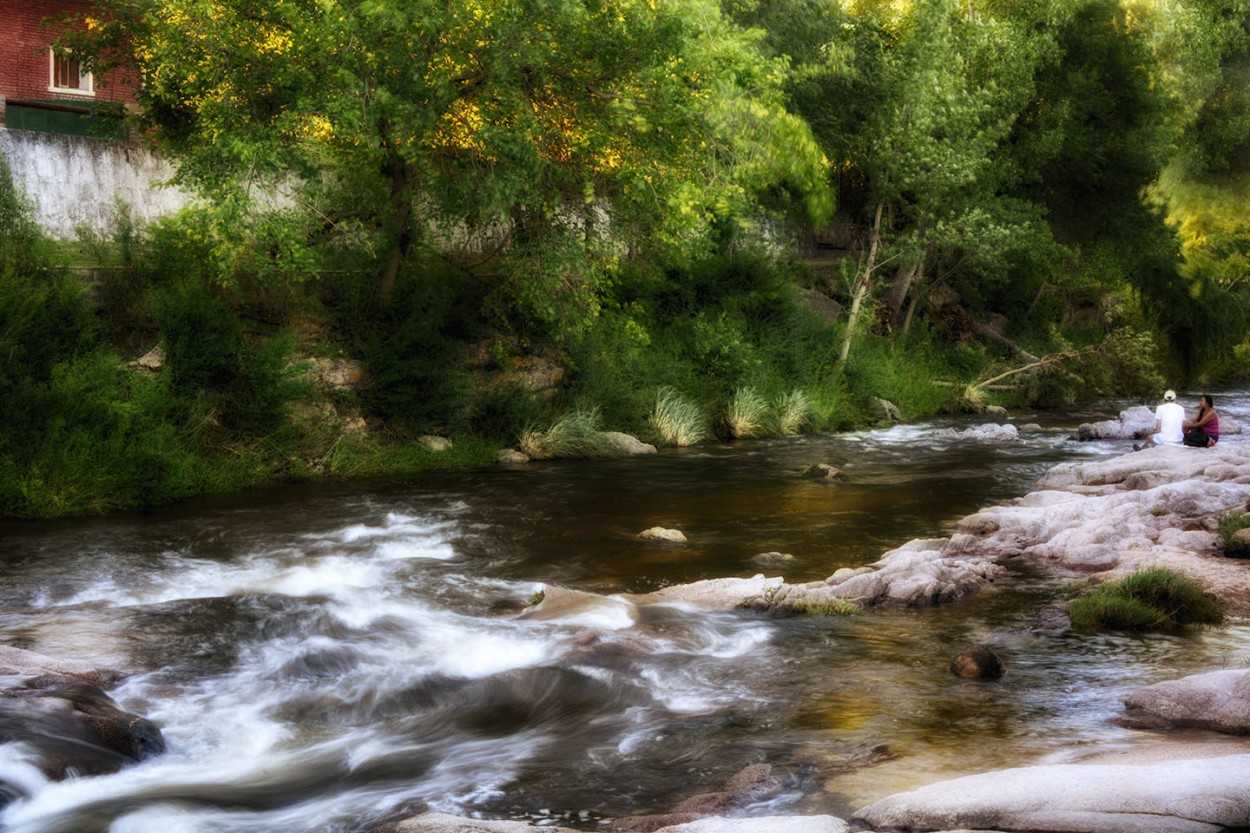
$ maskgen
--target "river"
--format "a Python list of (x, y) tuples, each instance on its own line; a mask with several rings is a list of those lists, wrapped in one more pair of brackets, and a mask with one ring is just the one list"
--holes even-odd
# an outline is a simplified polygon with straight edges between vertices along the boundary
[[(1069, 759), (1087, 750), (1150, 740), (1112, 723), (1125, 693), (1145, 683), (1250, 661), (1250, 624), (1173, 636), (1046, 635), (1031, 627), (1038, 611), (1061, 592), (1064, 578), (1020, 568), (990, 589), (954, 605), (844, 617), (771, 618), (748, 612), (708, 615), (682, 605), (656, 606), (634, 627), (605, 614), (544, 622), (516, 616), (548, 582), (601, 594), (644, 591), (701, 578), (755, 574), (751, 556), (776, 550), (795, 560), (764, 572), (803, 582), (869, 562), (911, 538), (940, 536), (977, 508), (1023, 494), (1047, 468), (1066, 460), (1103, 458), (1129, 450), (1126, 442), (1077, 443), (1067, 438), (1078, 423), (1111, 416), (1128, 403), (1112, 402), (1095, 411), (1012, 414), (1012, 423), (1042, 425), (1013, 444), (972, 444), (940, 433), (986, 421), (981, 417), (953, 418), (883, 429), (708, 446), (622, 460), (556, 462), (430, 477), (417, 483), (298, 486), (204, 500), (144, 515), (0, 526), (0, 643), (138, 671), (111, 693), (123, 708), (152, 718), (166, 735), (168, 753), (112, 775), (47, 782), (20, 743), (0, 744), (0, 781), (15, 798), (0, 812), (0, 828), (15, 833), (217, 833), (367, 831), (382, 821), (427, 809), (597, 829), (603, 819), (668, 811), (690, 795), (714, 791), (750, 763), (769, 763), (786, 789), (747, 810), (748, 814), (847, 813), (876, 799), (935, 779), (1000, 767)], [(958, 679), (946, 670), (953, 653), (968, 642), (987, 642), (1003, 657), (1009, 672), (994, 683)], [(652, 526), (680, 528), (688, 545), (641, 543), (635, 533)], [(831, 484), (797, 476), (808, 463), (836, 464), (847, 479)], [(1250, 425), (1246, 390), (1217, 398), (1222, 412)]]

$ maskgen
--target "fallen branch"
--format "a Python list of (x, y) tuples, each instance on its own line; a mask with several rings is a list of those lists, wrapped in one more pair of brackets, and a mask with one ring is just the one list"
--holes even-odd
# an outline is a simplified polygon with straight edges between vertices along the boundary
[(990, 386), (1007, 378), (1061, 362), (1071, 360), (1086, 355), (1100, 351), (1104, 346), (1100, 344), (1079, 350), (1057, 353), (1029, 363), (1025, 365), (1005, 372), (979, 383), (974, 383), (969, 387), (986, 389)]

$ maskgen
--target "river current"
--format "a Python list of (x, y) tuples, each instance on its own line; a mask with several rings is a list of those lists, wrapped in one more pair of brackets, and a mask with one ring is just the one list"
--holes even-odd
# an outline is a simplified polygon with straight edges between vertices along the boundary
[[(651, 606), (637, 625), (601, 611), (542, 621), (517, 616), (549, 583), (601, 594), (648, 591), (674, 583), (763, 572), (805, 582), (872, 561), (908, 539), (948, 534), (954, 522), (978, 508), (1023, 494), (1046, 469), (1065, 460), (1105, 458), (1129, 450), (1128, 442), (1078, 443), (1068, 438), (1078, 423), (1113, 416), (1128, 402), (1089, 412), (1012, 414), (1012, 424), (1041, 423), (1015, 444), (978, 444), (942, 432), (986, 421), (974, 416), (872, 430), (700, 447), (623, 460), (556, 462), (432, 477), (416, 483), (286, 487), (203, 501), (142, 515), (0, 527), (0, 643), (136, 671), (111, 693), (121, 706), (161, 726), (169, 752), (110, 775), (47, 781), (21, 743), (0, 744), (0, 780), (15, 797), (0, 813), (0, 830), (22, 833), (220, 833), (360, 831), (423, 809), (595, 829), (607, 818), (666, 812), (691, 795), (713, 792), (750, 763), (767, 763), (786, 789), (743, 811), (748, 814), (829, 813), (842, 816), (878, 798), (937, 779), (1000, 767), (1070, 759), (1092, 748), (1149, 742), (1150, 737), (1110, 723), (1128, 690), (1163, 679), (1250, 662), (1250, 624), (1172, 636), (1046, 635), (1031, 627), (1039, 610), (1061, 592), (1064, 578), (1020, 568), (993, 587), (953, 605), (843, 617), (768, 618), (748, 611), (710, 615), (679, 604)], [(1004, 659), (1008, 675), (994, 683), (957, 679), (946, 670), (953, 653), (969, 642), (989, 643)], [(690, 543), (666, 545), (638, 541), (635, 533), (654, 525), (682, 529)], [(1219, 396), (1221, 411), (1250, 426), (1245, 390)], [(833, 463), (845, 481), (829, 484), (798, 477), (809, 463)], [(778, 568), (757, 568), (753, 555), (784, 552), (795, 558)]]

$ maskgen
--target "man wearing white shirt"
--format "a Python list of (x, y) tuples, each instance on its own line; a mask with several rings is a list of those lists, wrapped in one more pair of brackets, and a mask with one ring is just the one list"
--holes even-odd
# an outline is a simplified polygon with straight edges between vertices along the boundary
[(1155, 417), (1154, 433), (1150, 439), (1149, 444), (1161, 444), (1178, 445), (1182, 444), (1184, 435), (1183, 424), (1185, 417), (1184, 408), (1176, 401), (1176, 393), (1172, 390), (1167, 390), (1164, 395), (1164, 401), (1156, 408)]

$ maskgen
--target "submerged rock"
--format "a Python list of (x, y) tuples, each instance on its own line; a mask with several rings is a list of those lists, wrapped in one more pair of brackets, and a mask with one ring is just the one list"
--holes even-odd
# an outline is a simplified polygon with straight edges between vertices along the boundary
[(636, 537), (641, 540), (657, 541), (675, 543), (685, 543), (688, 539), (680, 530), (672, 529), (668, 529), (661, 527), (652, 527), (637, 534)]
[(1005, 667), (998, 655), (991, 649), (983, 645), (973, 645), (962, 650), (952, 661), (949, 670), (957, 676), (970, 679), (999, 679), (1005, 674)]
[(1247, 775), (1250, 771), (1250, 753), (1212, 758), (1136, 765), (1070, 764), (1015, 768), (944, 781), (888, 797), (854, 813), (852, 818), (876, 829), (905, 830), (993, 829), (1003, 831), (1079, 831), (1083, 833), (1211, 833), (1250, 826), (1250, 801), (1246, 800)]

